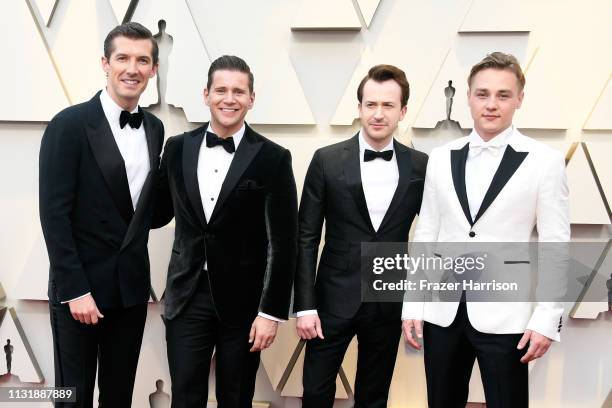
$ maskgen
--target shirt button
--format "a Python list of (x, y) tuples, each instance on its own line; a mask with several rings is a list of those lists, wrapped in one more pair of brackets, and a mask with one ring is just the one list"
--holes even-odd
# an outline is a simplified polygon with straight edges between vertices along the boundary
[(469, 233), (469, 237), (473, 237), (472, 238), (476, 236), (476, 233), (474, 231), (470, 231)]
[(216, 173), (218, 173), (218, 170), (216, 169), (213, 171)]
[(214, 198), (212, 197), (209, 199), (212, 201), (214, 201)]

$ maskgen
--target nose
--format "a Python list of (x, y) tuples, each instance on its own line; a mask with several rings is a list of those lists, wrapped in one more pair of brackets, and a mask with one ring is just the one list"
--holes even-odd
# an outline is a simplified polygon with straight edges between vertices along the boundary
[(138, 65), (138, 61), (137, 63), (136, 59), (130, 59), (130, 60), (127, 65), (127, 69), (126, 70), (128, 74), (136, 74), (138, 71), (137, 67)]
[(223, 99), (223, 102), (227, 104), (233, 104), (235, 101), (235, 96), (233, 92), (231, 91), (230, 91), (226, 93)]
[(495, 97), (494, 96), (490, 96), (486, 101), (485, 108), (488, 110), (493, 111), (497, 109), (497, 102)]
[(377, 119), (382, 119), (384, 118), (382, 106), (377, 106), (374, 112), (374, 118)]

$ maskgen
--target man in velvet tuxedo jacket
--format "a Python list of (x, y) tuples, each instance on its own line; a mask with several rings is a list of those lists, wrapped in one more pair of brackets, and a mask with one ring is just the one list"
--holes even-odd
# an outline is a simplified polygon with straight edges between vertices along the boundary
[[(563, 155), (553, 149), (520, 133), (512, 124), (513, 115), (522, 104), (525, 79), (516, 57), (495, 51), (472, 68), (468, 81), (468, 101), (474, 122), (472, 134), (432, 150), (428, 167), (422, 208), (414, 237), (415, 242), (457, 242), (486, 243), (499, 242), (514, 243), (529, 242), (536, 227), (539, 242), (544, 242), (547, 248), (564, 246), (570, 239), (568, 192)], [(418, 349), (422, 346), (414, 339), (412, 331), (423, 340), (429, 408), (457, 408), (466, 406), (472, 369), (477, 358), (482, 378), (487, 407), (493, 408), (506, 407), (520, 408), (529, 406), (528, 362), (544, 355), (553, 341), (559, 341), (562, 324), (563, 303), (539, 298), (537, 302), (512, 301), (488, 302), (473, 301), (469, 292), (464, 291), (460, 301), (405, 302), (402, 314), (404, 332), (407, 342)], [(555, 270), (562, 271), (567, 260), (564, 252), (555, 250), (553, 257), (539, 255), (539, 279)], [(504, 262), (503, 272), (511, 280), (523, 273), (529, 274), (530, 265), (523, 265), (519, 262)], [(545, 286), (556, 286), (561, 278), (556, 275), (555, 281), (547, 281)]]
[(138, 99), (157, 70), (157, 45), (149, 30), (137, 23), (127, 23), (112, 30), (105, 40), (102, 66), (107, 76), (107, 86), (89, 101), (66, 109), (55, 116), (46, 129), (40, 149), (40, 217), (50, 262), (48, 294), (54, 346), (55, 386), (76, 387), (76, 403), (68, 406), (92, 407), (97, 363), (100, 407), (130, 407), (133, 387), (150, 291), (149, 262), (147, 248), (148, 235), (152, 220), (154, 187), (164, 135), (163, 125), (156, 117), (138, 107)]
[[(379, 65), (370, 69), (358, 88), (359, 112), (362, 127), (359, 133), (349, 140), (316, 150), (307, 173), (299, 211), (299, 252), (296, 276), (294, 309), (298, 314), (297, 330), (300, 337), (307, 340), (303, 380), (303, 406), (314, 408), (333, 407), (336, 377), (350, 341), (356, 334), (359, 344), (355, 397), (355, 407), (386, 407), (401, 330), (401, 303), (366, 303), (361, 301), (361, 242), (406, 242), (411, 224), (420, 207), (427, 160), (427, 156), (394, 140), (393, 134), (406, 113), (409, 87), (404, 71), (389, 65)], [(317, 271), (317, 256), (324, 220), (326, 233), (325, 243)]]
[(222, 56), (211, 64), (204, 96), (211, 113), (211, 121), (197, 129), (169, 139), (165, 148), (161, 166), (158, 214), (168, 222), (174, 215), (176, 227), (165, 292), (165, 312), (167, 348), (172, 385), (172, 407), (201, 407), (206, 405), (208, 393), (208, 377), (212, 353), (216, 348), (216, 395), (220, 407), (251, 407), (260, 351), (270, 346), (275, 336), (278, 322), (287, 319), (295, 266), (297, 239), (297, 196), (289, 151), (258, 134), (244, 122), (245, 115), (254, 104), (253, 77), (247, 64), (236, 56)]

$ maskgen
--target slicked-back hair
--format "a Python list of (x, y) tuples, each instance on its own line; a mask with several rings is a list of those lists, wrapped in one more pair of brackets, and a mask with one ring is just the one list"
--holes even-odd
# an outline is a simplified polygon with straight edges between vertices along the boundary
[(357, 98), (360, 104), (362, 103), (363, 93), (363, 89), (367, 81), (371, 79), (372, 80), (380, 83), (389, 80), (393, 80), (401, 87), (401, 106), (402, 108), (407, 105), (410, 91), (408, 81), (404, 71), (395, 66), (391, 65), (381, 64), (372, 67), (360, 83), (357, 90)]
[(468, 87), (470, 87), (473, 79), (477, 73), (483, 70), (488, 69), (506, 70), (513, 73), (516, 77), (519, 88), (519, 92), (523, 90), (526, 82), (525, 77), (518, 61), (514, 55), (501, 52), (494, 52), (489, 54), (482, 60), (472, 67), (468, 79)]
[(247, 74), (249, 82), (248, 84), (250, 93), (253, 93), (254, 87), (254, 77), (247, 63), (242, 58), (231, 55), (223, 55), (212, 62), (208, 71), (207, 88), (210, 92), (213, 81), (214, 72), (219, 70), (238, 71)]
[(124, 37), (135, 40), (138, 39), (147, 39), (151, 41), (152, 47), (152, 61), (154, 66), (158, 63), (159, 53), (158, 45), (150, 30), (139, 23), (135, 22), (127, 22), (117, 26), (109, 32), (104, 42), (104, 55), (107, 60), (109, 60), (114, 50), (115, 50), (114, 39), (118, 37)]

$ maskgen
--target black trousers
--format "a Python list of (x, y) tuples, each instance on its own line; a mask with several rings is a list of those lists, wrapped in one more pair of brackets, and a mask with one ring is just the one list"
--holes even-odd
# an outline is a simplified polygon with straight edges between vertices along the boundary
[(208, 395), (208, 380), (212, 355), (215, 349), (216, 367), (216, 396), (219, 408), (251, 408), (260, 356), (260, 352), (248, 352), (252, 345), (248, 341), (251, 324), (240, 327), (228, 327), (219, 320), (215, 311), (206, 275), (202, 275), (197, 289), (183, 311), (173, 319), (166, 321), (166, 330), (167, 350), (172, 387), (172, 408), (200, 408), (206, 406)]
[(455, 320), (448, 328), (425, 322), (424, 327), (424, 356), (429, 408), (465, 408), (469, 391), (469, 382), (475, 359), (478, 359), (486, 400), (487, 408), (525, 408), (529, 406), (528, 387), (528, 365), (520, 362), (520, 358), (525, 354), (527, 347), (519, 351), (516, 346), (523, 334), (489, 334), (480, 332), (473, 328), (468, 319), (466, 304), (461, 301)]
[(378, 303), (363, 303), (355, 316), (349, 319), (342, 318), (322, 313), (318, 314), (321, 320), (324, 339), (312, 339), (307, 341), (303, 375), (303, 408), (331, 408), (334, 402), (336, 377), (351, 339), (356, 335), (358, 340), (358, 357), (355, 387), (355, 408), (386, 408), (391, 381), (395, 363), (401, 331), (401, 322), (399, 318), (391, 320), (383, 318)]
[(55, 385), (59, 387), (76, 387), (76, 403), (56, 403), (55, 407), (92, 407), (96, 373), (96, 369), (98, 374), (99, 408), (128, 408), (132, 406), (132, 394), (147, 312), (147, 303), (127, 308), (107, 309), (100, 310), (104, 317), (97, 325), (87, 325), (79, 322), (73, 318), (67, 304), (50, 304), (50, 317), (52, 329), (54, 349)]

